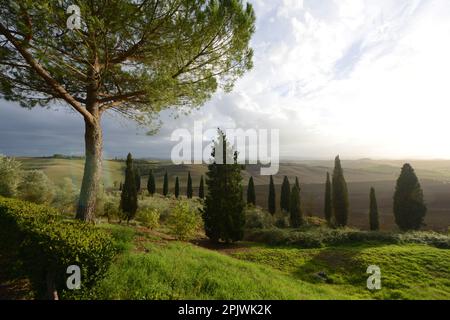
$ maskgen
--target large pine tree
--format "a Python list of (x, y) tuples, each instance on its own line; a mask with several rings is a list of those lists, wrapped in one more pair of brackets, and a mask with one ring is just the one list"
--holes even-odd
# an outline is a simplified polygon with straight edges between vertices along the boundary
[(177, 175), (175, 183), (175, 188), (174, 193), (176, 198), (180, 197), (179, 196), (179, 179)]
[(337, 156), (335, 160), (335, 166), (333, 174), (332, 183), (332, 199), (335, 222), (338, 227), (342, 227), (347, 225), (349, 213), (349, 204), (347, 184), (344, 177), (344, 173), (341, 164), (339, 156)]
[(281, 210), (283, 210), (287, 212), (289, 212), (290, 208), (290, 192), (291, 190), (289, 181), (287, 176), (285, 176), (281, 187), (280, 206)]
[(125, 181), (122, 188), (120, 206), (123, 217), (125, 219), (129, 222), (135, 215), (137, 210), (138, 204), (136, 185), (135, 178), (135, 172), (133, 166), (133, 160), (131, 155), (129, 152), (126, 162)]
[(200, 199), (204, 199), (204, 179), (202, 174), (200, 181), (199, 190), (199, 197)]
[(373, 231), (378, 231), (379, 229), (379, 218), (378, 207), (376, 198), (375, 189), (372, 187), (370, 190), (370, 207), (369, 216), (370, 230)]
[(192, 177), (191, 179), (190, 171), (189, 173), (188, 171), (187, 188), (187, 192), (186, 190), (187, 198), (191, 199), (193, 196)]
[(332, 222), (333, 211), (332, 196), (332, 191), (330, 175), (327, 171), (326, 183), (325, 188), (324, 210), (324, 215), (326, 220), (330, 225)]
[(275, 187), (273, 179), (273, 177), (271, 174), (270, 179), (269, 188), (268, 205), (268, 209), (269, 211), (273, 216), (276, 212), (276, 200)]
[(292, 228), (298, 228), (302, 225), (303, 219), (303, 215), (301, 207), (300, 192), (300, 191), (296, 184), (295, 184), (292, 189), (291, 193), (290, 194), (290, 206), (289, 210), (290, 216), (290, 224)]
[(241, 174), (242, 166), (237, 163), (237, 152), (234, 152), (228, 142), (224, 133), (220, 129), (218, 139), (214, 144), (212, 154), (214, 160), (208, 167), (206, 183), (208, 191), (202, 213), (206, 234), (212, 241), (216, 242), (221, 240), (228, 243), (241, 240), (244, 234), (245, 216), (244, 212), (245, 204), (242, 198), (242, 179)]
[(423, 192), (421, 186), (413, 168), (412, 168), (410, 164), (405, 164), (402, 169), (399, 177), (397, 183), (394, 198), (394, 212), (396, 224), (398, 225), (401, 230), (417, 230), (422, 226), (427, 210), (424, 200)]
[(156, 187), (155, 178), (153, 172), (153, 170), (150, 170), (149, 175), (147, 186), (147, 189), (150, 195), (153, 196), (156, 191)]
[(253, 179), (253, 177), (250, 177), (249, 179), (247, 191), (247, 204), (256, 206), (256, 197), (254, 184)]
[(163, 186), (163, 195), (166, 196), (168, 195), (169, 189), (168, 174), (166, 170), (164, 177)]

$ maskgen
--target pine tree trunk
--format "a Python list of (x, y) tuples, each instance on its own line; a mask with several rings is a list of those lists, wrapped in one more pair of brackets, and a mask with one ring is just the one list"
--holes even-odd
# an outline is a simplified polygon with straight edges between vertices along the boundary
[(85, 162), (84, 173), (81, 188), (76, 218), (85, 221), (94, 221), (96, 200), (101, 178), (102, 166), (102, 154), (103, 144), (102, 131), (99, 117), (97, 117), (96, 123), (92, 124), (86, 121), (85, 126)]

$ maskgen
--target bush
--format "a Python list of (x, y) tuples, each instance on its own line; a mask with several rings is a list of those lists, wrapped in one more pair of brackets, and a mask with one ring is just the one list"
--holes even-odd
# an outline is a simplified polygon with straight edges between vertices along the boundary
[[(61, 297), (76, 297), (87, 291), (100, 279), (104, 276), (115, 253), (115, 249), (110, 235), (85, 222), (77, 221), (63, 221), (57, 211), (48, 207), (11, 199), (0, 198), (0, 232), (3, 238), (5, 247), (12, 252), (17, 252), (23, 266), (24, 271), (27, 275), (38, 298), (47, 297), (47, 280), (54, 284), (55, 288), (62, 293)], [(66, 288), (67, 266), (76, 265), (81, 268), (81, 290), (70, 291)]]
[(260, 208), (252, 206), (248, 206), (245, 212), (246, 219), (245, 228), (248, 229), (265, 229), (269, 228), (273, 226), (273, 218), (271, 214), (267, 212)]
[(137, 216), (137, 220), (143, 224), (145, 226), (150, 229), (154, 229), (159, 227), (159, 223), (160, 215), (158, 211), (154, 209), (148, 208), (143, 208), (138, 211)]
[(19, 183), (20, 179), (21, 171), (21, 163), (12, 158), (5, 157), (0, 154), (0, 196), (9, 197), (14, 197), (17, 192), (17, 187)]
[(18, 186), (19, 197), (23, 200), (31, 202), (38, 204), (49, 204), (53, 200), (54, 196), (54, 186), (47, 176), (43, 171), (37, 170), (31, 170), (25, 172)]
[(192, 210), (189, 205), (186, 201), (180, 201), (174, 209), (167, 222), (172, 234), (179, 240), (187, 240), (192, 239), (194, 235), (198, 232), (202, 224), (202, 219), (200, 215), (198, 210)]
[(73, 182), (71, 178), (65, 177), (61, 184), (56, 187), (55, 197), (54, 197), (52, 205), (54, 207), (60, 212), (64, 214), (73, 216), (76, 210), (77, 201), (79, 192)]
[(289, 216), (283, 211), (279, 212), (277, 212), (274, 217), (274, 225), (278, 228), (288, 228), (290, 225)]
[(318, 248), (328, 245), (335, 245), (365, 243), (369, 242), (390, 244), (409, 243), (414, 243), (430, 245), (440, 248), (450, 248), (450, 236), (433, 232), (415, 232), (401, 233), (379, 232), (362, 231), (348, 228), (334, 229), (320, 227), (312, 228), (309, 227), (298, 230), (288, 229), (276, 229), (276, 228), (261, 230), (249, 230), (244, 238), (249, 241), (259, 242), (274, 245), (293, 245), (305, 248)]

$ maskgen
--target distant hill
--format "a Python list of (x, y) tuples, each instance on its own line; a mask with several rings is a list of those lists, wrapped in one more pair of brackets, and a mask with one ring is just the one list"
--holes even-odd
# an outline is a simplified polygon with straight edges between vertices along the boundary
[[(369, 190), (371, 186), (375, 187), (381, 213), (380, 217), (382, 228), (394, 228), (392, 209), (392, 198), (396, 181), (403, 163), (408, 162), (414, 167), (422, 184), (429, 210), (426, 221), (429, 229), (446, 230), (450, 224), (450, 160), (378, 160), (362, 159), (360, 160), (343, 160), (342, 162), (349, 187), (351, 210), (350, 223), (361, 228), (367, 228), (367, 219)], [(293, 162), (281, 163), (279, 172), (274, 178), (275, 184), (280, 185), (285, 174), (290, 178), (291, 184), (297, 176), (302, 186), (302, 198), (304, 210), (307, 214), (322, 215), (324, 183), (326, 172), (332, 173), (334, 162), (322, 160), (305, 160)], [(175, 177), (179, 175), (182, 195), (189, 170), (193, 178), (194, 192), (196, 194), (201, 174), (205, 174), (207, 170), (207, 165), (173, 165), (170, 161), (137, 159), (135, 165), (141, 169), (142, 183), (146, 184), (146, 176), (150, 168), (154, 170), (158, 190), (161, 190), (164, 173), (168, 171), (171, 190), (173, 188)], [(79, 158), (50, 157), (46, 158), (18, 158), (23, 164), (24, 169), (37, 169), (42, 170), (56, 183), (66, 177), (70, 177), (76, 185), (80, 185), (83, 172), (84, 160)], [(244, 185), (246, 185), (249, 177), (253, 175), (257, 196), (257, 204), (263, 207), (267, 207), (267, 196), (269, 177), (260, 175), (260, 165), (248, 165), (243, 173)], [(106, 188), (111, 188), (115, 182), (123, 181), (124, 160), (105, 160), (104, 165), (104, 183)], [(276, 192), (279, 197), (279, 185)]]

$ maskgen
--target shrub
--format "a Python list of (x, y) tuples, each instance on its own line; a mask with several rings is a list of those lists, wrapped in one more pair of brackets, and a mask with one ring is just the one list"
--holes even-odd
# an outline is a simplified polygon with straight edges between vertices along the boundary
[(37, 170), (31, 170), (25, 172), (18, 186), (19, 197), (23, 200), (31, 202), (38, 204), (49, 204), (53, 200), (54, 194), (54, 186), (47, 176), (43, 171)]
[(290, 225), (289, 216), (283, 211), (276, 213), (274, 217), (274, 225), (278, 228), (288, 228)]
[(273, 226), (273, 218), (271, 214), (260, 208), (251, 206), (246, 209), (245, 214), (246, 218), (245, 227), (247, 229), (265, 229), (269, 228)]
[(347, 228), (333, 229), (320, 227), (318, 228), (305, 228), (298, 230), (286, 229), (282, 230), (280, 229), (250, 230), (246, 232), (245, 240), (264, 243), (272, 245), (293, 245), (305, 248), (321, 247), (327, 245), (335, 245), (365, 243), (369, 242), (390, 244), (407, 243), (414, 243), (430, 245), (440, 248), (450, 248), (450, 236), (433, 232), (417, 232), (399, 233), (363, 231)]
[(137, 216), (137, 220), (139, 221), (145, 226), (150, 229), (154, 229), (158, 227), (159, 227), (159, 223), (160, 215), (158, 211), (154, 209), (148, 208), (143, 208), (138, 211)]
[(77, 201), (79, 192), (73, 182), (71, 178), (65, 177), (61, 184), (56, 187), (55, 196), (53, 200), (52, 206), (58, 209), (58, 211), (64, 214), (68, 215), (72, 215), (76, 210)]
[(21, 163), (12, 158), (5, 157), (0, 154), (0, 196), (9, 197), (14, 197), (17, 191), (17, 187), (20, 180), (21, 170)]
[(173, 211), (168, 220), (168, 224), (172, 234), (179, 240), (188, 240), (192, 238), (200, 228), (202, 224), (202, 220), (198, 210), (192, 210), (187, 202), (181, 200), (176, 206)]
[[(18, 256), (37, 296), (41, 298), (48, 296), (48, 283), (54, 284), (55, 289), (62, 293), (62, 297), (77, 297), (91, 288), (95, 283), (104, 276), (115, 253), (115, 249), (110, 235), (85, 222), (77, 221), (63, 221), (57, 211), (48, 207), (11, 199), (0, 198), (0, 232), (7, 243), (5, 245), (9, 250), (18, 252)], [(78, 265), (81, 270), (81, 290), (69, 292), (66, 286), (67, 268), (71, 265)]]

